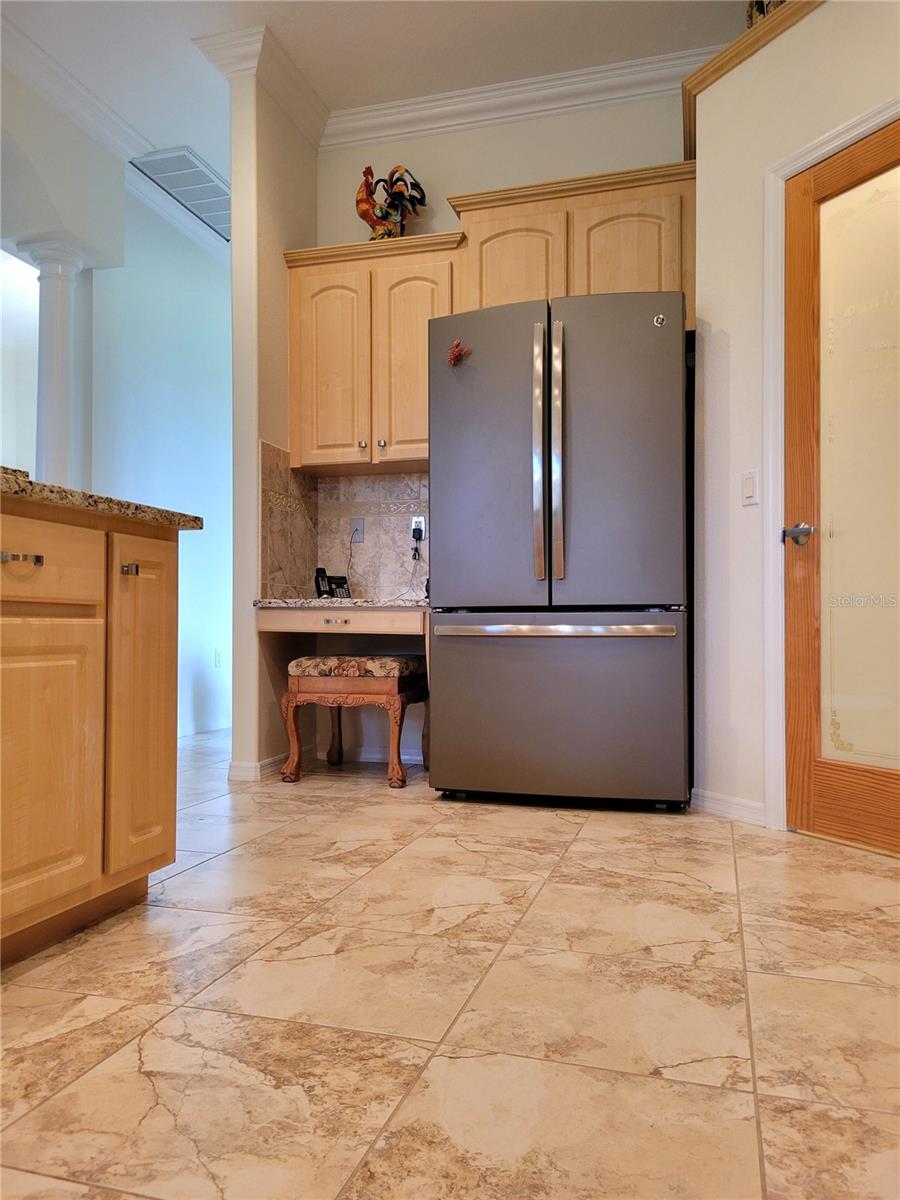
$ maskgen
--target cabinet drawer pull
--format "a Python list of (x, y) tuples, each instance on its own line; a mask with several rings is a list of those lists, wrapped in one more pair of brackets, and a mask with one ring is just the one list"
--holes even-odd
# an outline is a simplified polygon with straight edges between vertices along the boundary
[(39, 567), (44, 565), (44, 556), (41, 554), (34, 554), (11, 552), (0, 552), (0, 563), (17, 562), (28, 562)]
[(122, 564), (121, 569), (121, 574), (128, 576), (138, 576), (140, 573), (140, 567), (138, 562), (131, 562), (129, 563)]
[(378, 442), (378, 447), (381, 448), (386, 448), (387, 444), (386, 440), (384, 439), (379, 439)]
[(366, 449), (368, 444), (366, 440), (361, 440), (357, 442), (360, 449)]
[(328, 625), (350, 625), (350, 618), (326, 618), (323, 619), (323, 624)]

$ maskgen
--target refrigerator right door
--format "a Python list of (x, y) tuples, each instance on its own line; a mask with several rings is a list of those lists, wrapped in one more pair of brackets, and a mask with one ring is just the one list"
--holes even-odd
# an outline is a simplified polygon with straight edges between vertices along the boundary
[(688, 800), (686, 613), (618, 611), (595, 613), (537, 610), (529, 612), (431, 613), (431, 737), (430, 784), (435, 789), (676, 803)]
[(556, 606), (674, 606), (686, 604), (685, 385), (683, 298), (681, 292), (608, 294), (551, 301), (550, 393), (551, 529), (551, 603)]

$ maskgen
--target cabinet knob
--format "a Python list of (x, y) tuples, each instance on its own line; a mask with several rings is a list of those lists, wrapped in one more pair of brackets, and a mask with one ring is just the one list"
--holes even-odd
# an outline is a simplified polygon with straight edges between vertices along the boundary
[(360, 449), (366, 449), (368, 444), (366, 440), (361, 440), (357, 442)]
[(0, 563), (17, 562), (27, 562), (39, 567), (44, 565), (44, 556), (41, 554), (35, 554), (11, 552), (0, 552)]
[(122, 563), (121, 570), (121, 574), (128, 576), (138, 576), (140, 572), (139, 562)]
[(377, 444), (379, 448), (385, 448), (387, 444), (385, 439), (379, 439)]

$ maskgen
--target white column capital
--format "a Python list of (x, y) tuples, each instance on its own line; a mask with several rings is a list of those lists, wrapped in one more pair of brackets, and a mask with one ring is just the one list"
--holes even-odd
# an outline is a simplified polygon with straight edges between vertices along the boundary
[(81, 270), (92, 265), (92, 260), (83, 248), (70, 239), (59, 237), (47, 237), (19, 241), (16, 245), (17, 253), (41, 271), (41, 276), (56, 276), (60, 278), (73, 278)]

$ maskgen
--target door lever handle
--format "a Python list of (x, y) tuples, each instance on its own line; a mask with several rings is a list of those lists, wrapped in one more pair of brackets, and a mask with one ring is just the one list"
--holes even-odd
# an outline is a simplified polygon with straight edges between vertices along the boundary
[(789, 539), (797, 545), (805, 545), (809, 540), (810, 535), (818, 532), (817, 527), (812, 526), (805, 522), (801, 522), (790, 527), (785, 527), (782, 531), (781, 539), (783, 544)]

